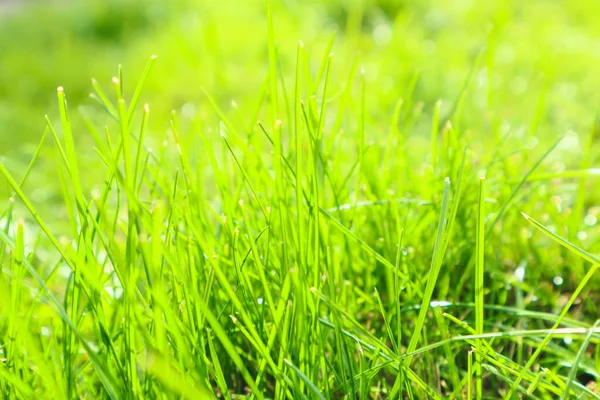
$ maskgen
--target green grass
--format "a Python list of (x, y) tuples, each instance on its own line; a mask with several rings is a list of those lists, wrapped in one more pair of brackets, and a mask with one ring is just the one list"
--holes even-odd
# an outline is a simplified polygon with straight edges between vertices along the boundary
[[(1, 17), (0, 33), (20, 34), (20, 44), (0, 34), (0, 50), (7, 55), (0, 68), (0, 108), (0, 260), (0, 391), (5, 398), (120, 398), (385, 399), (600, 398), (600, 339), (596, 248), (600, 242), (597, 133), (598, 75), (592, 72), (600, 57), (596, 44), (598, 6), (590, 1), (485, 3), (388, 1), (270, 2), (97, 2), (89, 0), (73, 6), (39, 5)], [(48, 51), (46, 42), (62, 43)]]

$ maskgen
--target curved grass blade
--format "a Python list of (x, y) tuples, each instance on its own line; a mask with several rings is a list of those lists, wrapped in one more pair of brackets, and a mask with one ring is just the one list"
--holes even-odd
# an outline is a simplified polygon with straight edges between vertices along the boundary
[(321, 400), (325, 400), (325, 398), (318, 389), (312, 381), (295, 366), (292, 362), (287, 359), (284, 359), (285, 364), (289, 366), (301, 380), (305, 383), (308, 388), (317, 398)]
[(139, 80), (129, 105), (127, 123), (130, 128), (133, 118), (134, 112), (139, 100), (142, 91), (144, 87), (153, 65), (157, 57), (156, 55), (152, 55), (147, 63), (143, 72)]
[[(428, 310), (438, 276), (441, 269), (444, 245), (442, 239), (445, 231), (446, 223), (446, 215), (448, 207), (450, 188), (450, 180), (446, 177), (444, 186), (444, 190), (438, 226), (429, 275), (423, 297), (421, 306), (413, 332), (411, 339), (407, 348), (406, 353), (412, 353), (417, 347)], [(413, 358), (408, 356), (405, 361), (405, 365), (409, 366)]]
[(578, 367), (581, 361), (590, 342), (596, 327), (600, 324), (600, 320), (597, 320), (589, 331), (589, 332), (581, 346), (578, 352), (574, 362), (571, 368), (566, 384), (565, 390), (562, 396), (561, 395), (561, 400), (564, 400), (568, 398), (570, 388), (575, 380), (578, 371)]
[(501, 219), (515, 197), (517, 193), (520, 189), (528, 180), (531, 175), (549, 154), (557, 147), (564, 137), (560, 137), (542, 156), (530, 169), (524, 176), (517, 186), (514, 189), (508, 199), (501, 208), (496, 215), (495, 219), (490, 224), (490, 225), (485, 233), (489, 235), (497, 223)]
[[(574, 303), (596, 271), (600, 265), (600, 260), (588, 252), (571, 243), (565, 239), (550, 230), (524, 213), (522, 213), (523, 217), (528, 221), (536, 228), (559, 244), (565, 247), (577, 255), (590, 262), (592, 265), (573, 293), (554, 324), (551, 330), (556, 330), (566, 316), (571, 307)], [(526, 373), (533, 365), (543, 350), (546, 345), (550, 342), (552, 335), (548, 334), (539, 345), (526, 364), (519, 375), (514, 381), (509, 391), (504, 399), (511, 399), (518, 387), (520, 382)]]
[(390, 269), (402, 279), (406, 281), (408, 278), (406, 275), (396, 269), (396, 268), (393, 264), (372, 248), (361, 239), (359, 238), (340, 222), (334, 218), (331, 214), (322, 208), (319, 207), (320, 212), (342, 233), (351, 240), (360, 246), (363, 250), (371, 255), (385, 266)]
[[(60, 302), (53, 294), (47, 286), (43, 278), (40, 277), (35, 268), (28, 260), (23, 259), (23, 265), (37, 282), (42, 289), (44, 294), (50, 302), (54, 310), (63, 321), (71, 330), (77, 339), (79, 339), (94, 367), (104, 387), (111, 399), (116, 400), (120, 398), (116, 389), (116, 384), (114, 379), (104, 364), (92, 349), (83, 336), (71, 320), (67, 312), (63, 307)], [(8, 248), (15, 249), (16, 245), (5, 232), (0, 230), (0, 239)], [(3, 166), (0, 163), (0, 171)]]

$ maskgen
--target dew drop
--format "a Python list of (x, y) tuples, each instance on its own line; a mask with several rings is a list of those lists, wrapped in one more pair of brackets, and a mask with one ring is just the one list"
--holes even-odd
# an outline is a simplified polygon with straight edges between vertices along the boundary
[(585, 216), (584, 221), (585, 225), (590, 226), (594, 226), (597, 222), (597, 218), (596, 216), (592, 214), (589, 214)]
[(532, 295), (530, 299), (531, 302), (534, 303), (538, 301), (538, 297), (534, 295)]
[(556, 286), (560, 286), (562, 285), (564, 281), (562, 277), (558, 275), (553, 278), (553, 282)]
[(514, 274), (515, 279), (520, 282), (523, 282), (525, 274), (526, 267), (526, 263), (525, 262), (521, 262), (518, 267), (515, 269)]

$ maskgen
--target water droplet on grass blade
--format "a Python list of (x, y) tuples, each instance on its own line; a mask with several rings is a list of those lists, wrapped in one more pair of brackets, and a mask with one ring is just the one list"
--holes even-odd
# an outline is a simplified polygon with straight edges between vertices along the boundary
[(514, 276), (517, 281), (522, 282), (524, 281), (524, 278), (526, 270), (526, 262), (521, 262), (514, 272)]
[(553, 282), (556, 286), (560, 286), (562, 285), (564, 281), (562, 277), (557, 275), (553, 278)]

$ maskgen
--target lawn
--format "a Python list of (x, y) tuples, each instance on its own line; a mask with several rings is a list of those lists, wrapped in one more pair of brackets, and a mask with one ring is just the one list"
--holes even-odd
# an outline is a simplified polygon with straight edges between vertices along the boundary
[(0, 7), (0, 294), (0, 393), (10, 399), (447, 399), (599, 399), (600, 371), (599, 215), (600, 101), (600, 4), (590, 0), (554, 1), (266, 0), (101, 0), (40, 2), (30, 1)]

